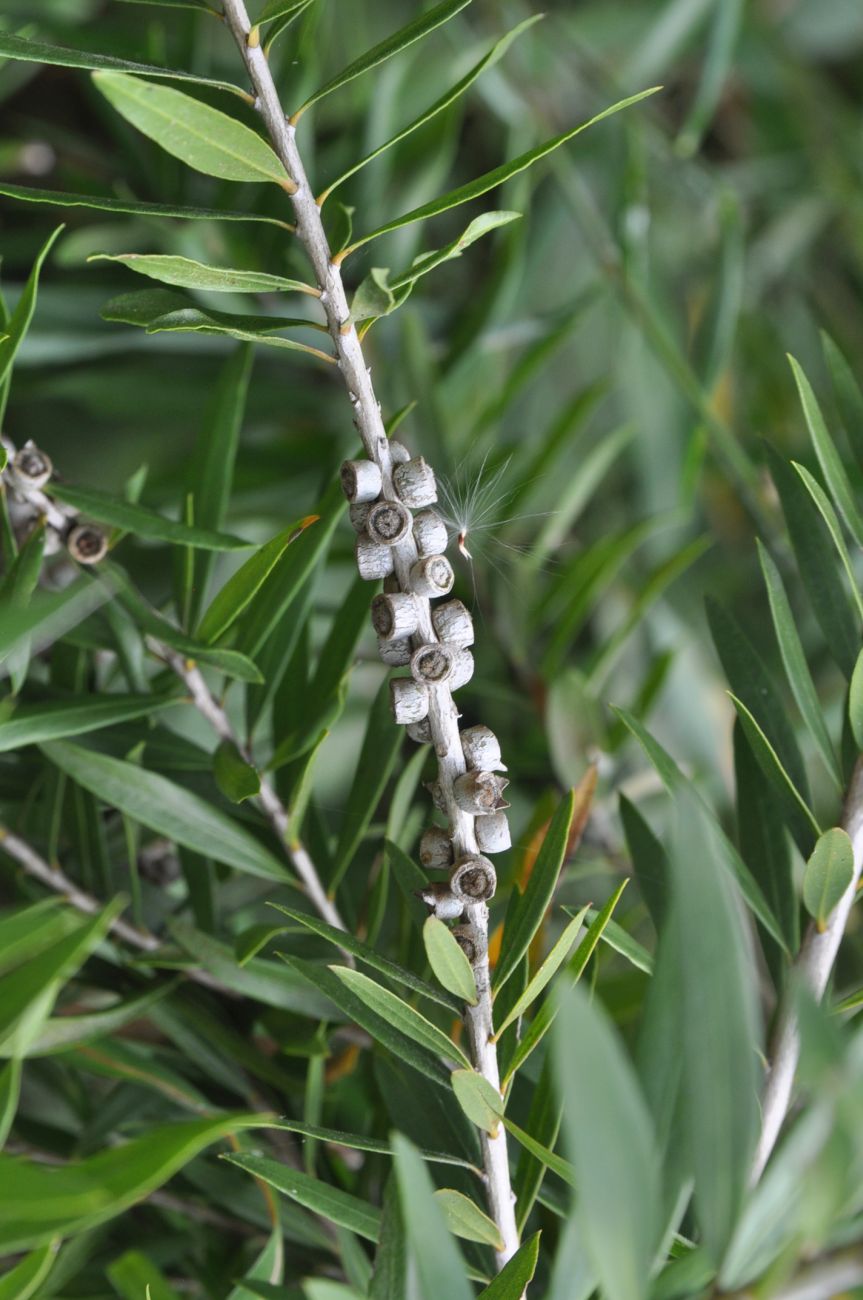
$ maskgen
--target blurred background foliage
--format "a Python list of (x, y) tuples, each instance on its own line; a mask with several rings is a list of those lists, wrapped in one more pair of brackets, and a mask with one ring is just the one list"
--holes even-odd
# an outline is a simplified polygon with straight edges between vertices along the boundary
[[(609, 707), (620, 704), (644, 720), (733, 826), (732, 703), (704, 618), (707, 593), (733, 611), (767, 662), (780, 673), (754, 542), (756, 531), (789, 559), (763, 442), (816, 469), (786, 353), (799, 357), (830, 415), (834, 414), (818, 330), (829, 332), (856, 369), (861, 346), (863, 12), (857, 0), (548, 0), (544, 16), (457, 105), (347, 181), (324, 211), (336, 243), (350, 223), (366, 231), (645, 86), (662, 83), (661, 94), (584, 136), (505, 186), (493, 204), (524, 215), (423, 281), (404, 306), (370, 330), (365, 346), (386, 417), (413, 403), (399, 434), (449, 478), (455, 496), (484, 489), (457, 590), (476, 612), (477, 672), (463, 694), (465, 714), (494, 728), (511, 769), (515, 846), (500, 874), (514, 880), (559, 788), (579, 784), (593, 761), (600, 780), (582, 845), (565, 873), (559, 901), (602, 905), (629, 866), (617, 795), (632, 797), (662, 836), (668, 808), (658, 779)], [(16, 364), (4, 431), (47, 449), (64, 479), (120, 495), (146, 465), (145, 502), (178, 517), (212, 393), (235, 344), (215, 338), (145, 334), (100, 318), (105, 301), (140, 286), (122, 266), (86, 261), (92, 253), (160, 252), (302, 278), (304, 258), (276, 225), (151, 220), (72, 208), (44, 270), (36, 315)], [(86, 1157), (134, 1122), (176, 1118), (176, 1107), (266, 1105), (359, 1132), (381, 1092), (416, 1141), (406, 1082), (342, 1041), (324, 1050), (308, 1024), (249, 988), (247, 1002), (215, 1006), (198, 990), (160, 1001), (139, 1041), (29, 1061), (15, 1133), (19, 1148)], [(0, 68), (0, 182), (285, 215), (281, 195), (198, 176), (131, 131), (79, 71), (7, 60)], [(141, 1243), (157, 1268), (219, 1298), (257, 1255), (268, 1208), (251, 1181), (207, 1155), (187, 1165), (173, 1192), (67, 1245), (50, 1283), (53, 1294), (96, 1295), (140, 1295)], [(341, 388), (302, 356), (257, 350), (226, 528), (260, 542), (315, 508), (355, 443)], [(314, 108), (301, 126), (307, 168), (320, 189), (440, 93), (442, 65), (454, 82), (500, 34), (535, 12), (519, 0), (479, 0), (428, 40)], [(192, 9), (82, 0), (4, 0), (0, 23), (10, 31), (238, 81), (237, 56), (220, 23)], [(228, 944), (265, 917), (272, 886), (200, 861), (162, 864), (151, 855), (140, 867), (138, 912), (155, 932), (171, 914)], [(273, 47), (277, 84), (288, 107), (408, 17), (397, 1), (320, 0)], [(325, 859), (339, 838), (371, 702), (384, 675), (362, 619), (344, 704), (317, 759), (304, 831)], [(349, 911), (369, 922), (368, 879), (379, 879), (383, 833), (410, 851), (426, 816), (418, 769), (399, 765), (351, 863), (344, 885)], [(286, 717), (299, 695), (355, 584), (351, 531), (342, 524), (308, 594), (310, 615), (279, 697)], [(65, 871), (105, 896), (130, 887), (119, 826), (99, 824), (85, 799), (63, 805), (57, 837)], [(3, 290), (11, 306), (57, 217), (56, 210), (0, 198)], [(45, 766), (33, 750), (0, 756), (0, 802), (6, 822), (31, 838), (43, 838)], [(352, 287), (374, 267), (401, 268), (464, 229), (460, 213), (377, 240), (347, 262)], [(590, 972), (617, 1024), (627, 1032), (642, 1012), (647, 973), (603, 946)], [(791, 603), (832, 731), (840, 730), (846, 683), (796, 585)], [(129, 538), (120, 557), (153, 605), (165, 606), (178, 581), (164, 550)], [(283, 1202), (295, 1275), (333, 1245), (316, 1221)], [(211, 749), (205, 724), (180, 703), (159, 716), (165, 730)], [(632, 887), (616, 920), (649, 948), (654, 942), (644, 903)], [(207, 764), (164, 756), (172, 775), (215, 798)], [(821, 825), (836, 822), (836, 793), (821, 768), (808, 763)], [(859, 930), (853, 919), (839, 983), (847, 989), (860, 971)], [(9, 902), (37, 896), (3, 859), (2, 886)], [(382, 925), (396, 953), (412, 942), (394, 904)], [(116, 977), (97, 963), (83, 1005)], [(343, 1152), (329, 1172), (350, 1184), (354, 1167)], [(122, 992), (136, 992), (135, 973), (125, 969)], [(813, 745), (793, 718), (807, 761)], [(237, 310), (237, 297), (209, 303)]]

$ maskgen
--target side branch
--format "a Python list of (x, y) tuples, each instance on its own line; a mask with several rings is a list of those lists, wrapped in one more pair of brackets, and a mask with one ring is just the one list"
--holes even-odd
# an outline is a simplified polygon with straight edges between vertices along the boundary
[[(826, 990), (863, 870), (863, 755), (857, 760), (847, 793), (841, 824), (852, 841), (854, 867), (852, 880), (821, 931), (812, 923), (793, 967), (797, 977), (819, 1002)], [(758, 1182), (776, 1142), (791, 1103), (795, 1076), (800, 1052), (799, 1024), (793, 1008), (787, 1001), (778, 1022), (771, 1065), (765, 1088), (762, 1107), (762, 1125), (752, 1169), (752, 1183)]]

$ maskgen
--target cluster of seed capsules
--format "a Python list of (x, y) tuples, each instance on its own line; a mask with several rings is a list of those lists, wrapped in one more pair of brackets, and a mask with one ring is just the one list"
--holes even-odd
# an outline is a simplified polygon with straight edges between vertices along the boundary
[[(448, 695), (467, 683), (473, 674), (473, 621), (460, 599), (443, 600), (454, 586), (454, 572), (445, 552), (449, 539), (445, 522), (433, 508), (437, 498), (435, 474), (422, 457), (413, 458), (399, 442), (390, 441), (393, 497), (384, 497), (381, 468), (370, 460), (345, 461), (340, 475), (356, 534), (356, 560), (361, 578), (383, 581), (383, 591), (372, 601), (371, 616), (381, 658), (389, 666), (409, 668), (409, 675), (394, 677), (390, 683), (392, 710), (397, 723), (405, 725), (411, 738), (420, 743), (433, 743), (430, 718), (435, 692), (444, 687)], [(457, 920), (469, 905), (488, 902), (496, 888), (496, 873), (486, 854), (505, 851), (511, 842), (503, 792), (508, 784), (498, 740), (487, 726), (472, 726), (459, 733), (465, 768), (452, 782), (452, 799), (459, 810), (472, 816), (478, 852), (455, 857), (451, 828), (429, 827), (420, 840), (420, 859), (426, 870), (448, 872), (447, 882), (433, 882), (420, 894), (432, 912), (442, 919)], [(416, 556), (400, 580), (396, 572), (398, 547), (412, 540)], [(477, 956), (472, 928), (466, 925), (453, 931), (470, 958)], [(427, 786), (437, 808), (446, 815), (448, 811), (440, 780)]]
[(108, 544), (106, 533), (94, 524), (80, 521), (79, 512), (47, 495), (45, 491), (53, 475), (52, 460), (30, 440), (17, 451), (5, 437), (2, 444), (11, 457), (1, 477), (9, 490), (10, 517), (16, 532), (24, 538), (42, 517), (45, 521), (44, 554), (49, 556), (66, 550), (71, 558), (80, 564), (91, 565), (98, 563), (107, 554)]

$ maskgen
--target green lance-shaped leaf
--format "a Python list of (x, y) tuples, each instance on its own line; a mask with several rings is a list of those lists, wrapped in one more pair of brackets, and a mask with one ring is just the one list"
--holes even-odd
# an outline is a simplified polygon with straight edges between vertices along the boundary
[(788, 358), (795, 378), (811, 440), (823, 474), (833, 499), (858, 546), (863, 546), (863, 515), (858, 508), (854, 492), (834, 442), (831, 437), (813, 389), (799, 363), (789, 354)]
[(480, 1292), (478, 1300), (521, 1300), (529, 1284), (533, 1278), (538, 1260), (540, 1233), (536, 1232), (522, 1244), (513, 1256), (487, 1287)]
[(434, 1196), (431, 1180), (419, 1153), (407, 1139), (398, 1133), (393, 1136), (394, 1162), (407, 1238), (419, 1277), (421, 1293), (426, 1300), (444, 1295), (449, 1300), (473, 1300), (473, 1290), (468, 1281), (465, 1263), (446, 1225), (442, 1210)]
[(280, 18), (286, 17), (307, 6), (310, 0), (267, 0), (256, 21), (256, 25), (262, 25), (267, 22)]
[(638, 809), (621, 793), (619, 797), (620, 816), (637, 884), (657, 931), (660, 929), (667, 907), (669, 887), (669, 871), (667, 857), (664, 847)]
[(477, 240), (499, 228), (521, 218), (521, 213), (508, 210), (494, 210), (482, 214), (472, 220), (459, 237), (440, 249), (423, 253), (416, 257), (408, 269), (395, 277), (388, 287), (395, 293), (412, 284), (443, 263), (458, 257)]
[(454, 1235), (463, 1239), (489, 1245), (498, 1250), (503, 1248), (499, 1231), (493, 1221), (468, 1197), (456, 1189), (437, 1189), (433, 1194), (436, 1201), (443, 1211), (447, 1226)]
[(857, 659), (850, 683), (848, 704), (849, 720), (854, 740), (859, 750), (863, 751), (863, 650)]
[(564, 1103), (564, 1136), (579, 1188), (574, 1212), (581, 1227), (580, 1234), (604, 1293), (611, 1300), (639, 1300), (647, 1295), (651, 1266), (662, 1229), (660, 1164), (651, 1117), (633, 1069), (609, 1021), (581, 990), (573, 987), (563, 994), (553, 1047), (559, 1091)]
[(214, 1118), (152, 1127), (142, 1136), (84, 1159), (54, 1167), (24, 1158), (0, 1157), (0, 1249), (8, 1253), (34, 1248), (58, 1236), (74, 1236), (123, 1214), (129, 1207), (148, 1196), (209, 1145), (240, 1129), (260, 1125), (261, 1116), (223, 1115)]
[(251, 96), (231, 82), (201, 76), (187, 71), (170, 69), (123, 59), (110, 55), (79, 50), (30, 39), (4, 31), (0, 34), (0, 56), (14, 60), (28, 61), (45, 65), (84, 69), (93, 71), (102, 70), (193, 82), (229, 92), (239, 96), (248, 102)]
[(857, 607), (858, 618), (863, 618), (863, 596), (858, 585), (840, 523), (832, 504), (821, 486), (815, 478), (804, 466), (792, 461), (792, 466), (802, 481), (826, 525), (835, 548), (848, 578), (853, 598)]
[(82, 734), (149, 715), (176, 702), (176, 696), (108, 694), (101, 696), (18, 706), (12, 715), (0, 723), (0, 752), (6, 752), (31, 744)]
[(318, 297), (318, 290), (304, 282), (268, 273), (210, 266), (183, 256), (150, 254), (116, 254), (98, 253), (87, 258), (89, 263), (103, 261), (120, 263), (136, 273), (168, 285), (200, 291), (256, 293), (266, 293), (295, 291)]
[(257, 796), (261, 789), (261, 778), (253, 765), (244, 758), (233, 741), (225, 740), (218, 746), (213, 759), (213, 773), (220, 790), (232, 803), (238, 804)]
[(508, 1118), (504, 1118), (504, 1124), (507, 1130), (525, 1150), (545, 1167), (555, 1173), (565, 1183), (573, 1188), (577, 1187), (576, 1176), (572, 1164), (536, 1140), (527, 1132)]
[(36, 304), (40, 274), (44, 261), (64, 227), (59, 225), (51, 234), (38, 253), (22, 293), (13, 312), (0, 335), (0, 385), (6, 379), (18, 350), (31, 322)]
[(470, 1062), (464, 1052), (441, 1030), (406, 1002), (361, 972), (345, 967), (332, 966), (331, 971), (377, 1015), (386, 1020), (400, 1032), (433, 1054), (458, 1063), (466, 1068), (470, 1069)]
[(22, 1259), (0, 1278), (0, 1300), (30, 1300), (31, 1296), (35, 1295), (48, 1277), (56, 1261), (60, 1245), (60, 1239), (56, 1238), (49, 1241)]
[(823, 350), (830, 374), (840, 419), (859, 466), (863, 467), (863, 395), (851, 368), (842, 352), (830, 336), (822, 329), (821, 334)]
[(144, 328), (148, 334), (163, 332), (192, 332), (229, 337), (248, 342), (311, 354), (329, 364), (335, 364), (334, 358), (321, 350), (275, 334), (276, 330), (297, 327), (326, 333), (326, 327), (306, 319), (269, 316), (254, 316), (202, 308), (183, 296), (164, 289), (152, 289), (118, 296), (107, 303), (101, 314), (103, 319)]
[(299, 538), (306, 528), (317, 522), (318, 516), (310, 515), (284, 530), (262, 546), (226, 583), (214, 599), (204, 615), (196, 631), (196, 636), (206, 643), (213, 643), (227, 631), (250, 603), (262, 586), (290, 544)]
[(148, 539), (214, 551), (232, 551), (251, 548), (254, 544), (232, 535), (193, 526), (166, 518), (154, 510), (113, 497), (96, 489), (75, 487), (66, 484), (52, 483), (51, 488), (53, 495), (98, 521)]
[(403, 128), (354, 164), (328, 185), (318, 198), (318, 203), (322, 206), (328, 196), (346, 180), (389, 149), (425, 125), (464, 94), (483, 72), (491, 68), (502, 58), (516, 38), (544, 16), (536, 13), (520, 23), (498, 40), (484, 56), (453, 86), (424, 111)]
[(336, 1224), (368, 1240), (377, 1241), (380, 1227), (380, 1210), (357, 1197), (263, 1155), (240, 1153), (223, 1156), (226, 1160), (265, 1182), (298, 1203)]
[(104, 1037), (145, 1016), (155, 1004), (173, 992), (173, 985), (166, 983), (159, 987), (136, 997), (129, 998), (101, 1011), (72, 1015), (62, 1015), (47, 1020), (28, 1046), (26, 1054), (28, 1058), (50, 1055), (66, 1051), (72, 1046)]
[(367, 51), (309, 96), (291, 118), (294, 124), (308, 108), (329, 94), (392, 57), (444, 24), (468, 4), (471, 0), (444, 0), (386, 39)]
[(423, 925), (423, 939), (430, 966), (443, 987), (471, 1005), (476, 1005), (477, 999), (476, 981), (468, 959), (448, 927), (436, 917), (430, 916)]
[[(459, 999), (427, 982), (409, 970), (386, 957), (348, 932), (337, 929), (311, 913), (300, 912), (279, 904), (269, 904), (293, 921), (339, 948), (346, 950), (363, 962), (387, 977), (456, 1013), (462, 1009)], [(242, 936), (237, 940), (237, 959), (241, 965), (277, 935), (286, 932), (288, 928), (282, 924), (274, 927), (254, 927), (247, 944), (241, 944)]]
[[(336, 1018), (332, 1003), (308, 988), (307, 983), (300, 975), (283, 964), (262, 959), (251, 961), (241, 968), (237, 964), (232, 948), (191, 925), (175, 919), (170, 925), (171, 934), (183, 950), (191, 955), (194, 961), (239, 995), (251, 998), (267, 1006), (273, 1006), (305, 1017), (324, 1020)], [(157, 954), (153, 959), (153, 965), (167, 964)]]
[(6, 971), (51, 947), (78, 927), (81, 923), (81, 917), (57, 897), (49, 897), (37, 903), (4, 913), (0, 921), (0, 972)]
[[(575, 984), (580, 979), (590, 958), (609, 924), (614, 910), (628, 882), (624, 880), (591, 922), (584, 936), (566, 967), (567, 984)], [(502, 1081), (502, 1086), (505, 1090), (507, 1085), (545, 1036), (555, 1019), (559, 1002), (553, 995), (544, 1001), (526, 1029), (507, 1066)]]
[(271, 147), (253, 130), (231, 117), (177, 90), (116, 72), (95, 72), (93, 76), (94, 83), (122, 117), (169, 153), (195, 170), (223, 179), (245, 182), (271, 181), (291, 191), (295, 185)]
[(805, 800), (795, 785), (765, 733), (745, 704), (730, 692), (729, 696), (734, 704), (751, 747), (763, 771), (794, 815), (801, 814), (809, 824), (809, 831), (804, 838), (808, 839), (812, 832), (817, 836), (821, 833), (819, 825)]
[[(390, 1142), (309, 1124), (297, 1120), (282, 1119), (268, 1126), (274, 1128), (296, 1133), (299, 1135), (343, 1146), (352, 1149), (379, 1154), (392, 1154), (392, 1146)], [(464, 1168), (476, 1173), (476, 1166), (466, 1159), (447, 1153), (421, 1149), (422, 1157), (432, 1163), (437, 1163)]]
[(220, 17), (220, 12), (205, 0), (117, 0), (122, 3), (147, 4), (159, 7), (186, 8), (206, 12)]
[(803, 902), (819, 929), (823, 930), (830, 915), (852, 882), (854, 869), (853, 848), (848, 834), (842, 828), (831, 828), (820, 836), (806, 865), (803, 881)]
[(276, 39), (289, 29), (291, 25), (305, 13), (305, 12), (316, 0), (276, 0), (276, 6), (280, 9), (280, 13), (271, 17), (270, 21), (272, 25), (267, 30), (264, 44), (265, 54), (269, 54)]
[(493, 1040), (497, 1041), (509, 1026), (522, 1016), (545, 988), (566, 960), (582, 926), (589, 909), (586, 905), (571, 919), (545, 959), (529, 981), (524, 991), (515, 1002), (502, 1022), (496, 1029)]
[(15, 185), (0, 179), (0, 195), (22, 201), (61, 207), (82, 207), (94, 210), (127, 214), (187, 220), (215, 220), (235, 222), (255, 222), (278, 226), (283, 229), (293, 230), (292, 224), (277, 218), (229, 209), (214, 209), (203, 207), (165, 204), (119, 198), (112, 195), (84, 194), (39, 189), (35, 187)]
[[(12, 1058), (0, 1072), (0, 1152), (3, 1149), (13, 1126), (20, 1098), (20, 1092), (22, 1068), (21, 1058), (16, 1056)], [(0, 1279), (0, 1288), (3, 1284)]]
[(220, 810), (191, 792), (159, 775), (134, 764), (64, 741), (53, 741), (41, 746), (46, 756), (71, 778), (108, 805), (116, 808), (156, 832), (205, 856), (251, 875), (284, 883), (291, 879), (286, 867), (253, 836)]
[(451, 1077), (452, 1087), (459, 1104), (467, 1117), (477, 1126), (493, 1136), (497, 1133), (504, 1109), (503, 1100), (500, 1093), (486, 1078), (470, 1068), (455, 1070)]
[(180, 1295), (166, 1281), (161, 1271), (152, 1260), (137, 1250), (128, 1250), (112, 1262), (106, 1269), (106, 1275), (112, 1286), (122, 1300), (140, 1300), (144, 1296), (150, 1300), (180, 1300)]
[(408, 1249), (400, 1200), (395, 1173), (391, 1171), (384, 1185), (381, 1228), (374, 1260), (374, 1270), (368, 1288), (368, 1300), (402, 1300), (408, 1289)]
[(550, 823), (523, 895), (519, 899), (505, 928), (500, 960), (494, 974), (494, 988), (496, 993), (514, 972), (540, 926), (553, 897), (566, 852), (575, 805), (575, 794), (571, 790), (560, 802)]
[[(654, 968), (653, 958), (650, 952), (615, 921), (609, 919), (600, 937), (605, 944), (625, 958), (632, 966), (651, 976)], [(586, 910), (586, 920), (592, 924), (597, 918), (600, 912), (589, 906)], [(571, 909), (563, 908), (564, 912), (571, 915)]]
[(821, 709), (794, 618), (778, 568), (766, 548), (758, 538), (758, 552), (769, 600), (774, 627), (788, 681), (801, 715), (824, 762), (835, 783), (841, 788), (842, 780), (835, 754)]
[(354, 242), (334, 260), (341, 261), (349, 254), (382, 235), (436, 215), (472, 200), (497, 187), (527, 168), (588, 128), (656, 92), (657, 86), (618, 102), (578, 126), (556, 136), (472, 181), (381, 226)]

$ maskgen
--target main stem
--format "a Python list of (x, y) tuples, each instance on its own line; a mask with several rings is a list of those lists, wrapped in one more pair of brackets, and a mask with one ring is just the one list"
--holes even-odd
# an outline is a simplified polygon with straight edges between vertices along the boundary
[[(839, 902), (830, 915), (823, 930), (811, 925), (795, 963), (797, 977), (819, 1002), (825, 993), (863, 870), (863, 755), (857, 759), (847, 793), (841, 824), (851, 839), (854, 863), (852, 880)], [(791, 1103), (794, 1082), (800, 1051), (800, 1037), (798, 1020), (791, 1001), (787, 999), (778, 1023), (770, 1071), (767, 1078), (762, 1107), (762, 1125), (752, 1169), (752, 1183), (758, 1181), (776, 1142)]]
[[(356, 329), (352, 321), (339, 267), (333, 263), (320, 212), (298, 151), (294, 127), (288, 122), (277, 93), (265, 53), (259, 44), (248, 44), (251, 25), (243, 0), (223, 0), (224, 16), (243, 57), (256, 97), (256, 103), (274, 148), (297, 188), (291, 194), (298, 234), (313, 266), (338, 364), (352, 405), (354, 421), (369, 458), (380, 467), (384, 497), (397, 499), (392, 486), (392, 460), (388, 438)], [(448, 686), (430, 687), (429, 727), (438, 759), (440, 788), (446, 805), (455, 855), (478, 854), (473, 816), (462, 811), (455, 802), (452, 782), (466, 770), (458, 728), (458, 713)], [(493, 1028), (488, 959), (488, 909), (483, 902), (467, 907), (467, 917), (476, 935), (479, 952), (474, 967), (478, 996), (477, 1005), (465, 1009), (465, 1021), (474, 1067), (499, 1091), (500, 1083), (496, 1049), (491, 1039)], [(499, 1268), (515, 1253), (519, 1243), (504, 1127), (500, 1125), (494, 1136), (481, 1132), (484, 1171), (490, 1212), (500, 1234), (502, 1248), (496, 1253)], [(411, 535), (394, 548), (395, 570), (403, 590), (410, 590), (409, 573), (418, 553)], [(419, 618), (418, 636), (425, 644), (437, 640), (428, 600), (418, 598)]]

